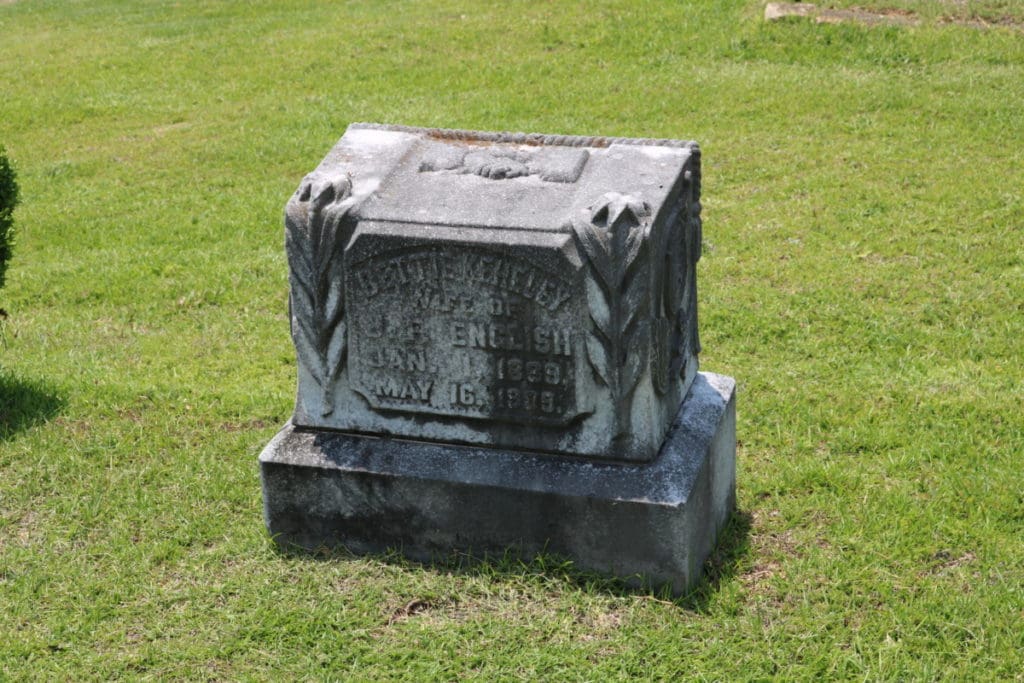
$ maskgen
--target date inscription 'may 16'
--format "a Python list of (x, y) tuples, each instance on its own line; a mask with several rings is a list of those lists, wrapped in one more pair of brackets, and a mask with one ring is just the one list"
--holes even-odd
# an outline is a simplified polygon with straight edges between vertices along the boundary
[(374, 409), (527, 424), (564, 425), (582, 412), (576, 397), (577, 351), (575, 330), (580, 329), (570, 302), (572, 282), (526, 260), (476, 247), (446, 245), (389, 252), (352, 265), (347, 270), (350, 384)]

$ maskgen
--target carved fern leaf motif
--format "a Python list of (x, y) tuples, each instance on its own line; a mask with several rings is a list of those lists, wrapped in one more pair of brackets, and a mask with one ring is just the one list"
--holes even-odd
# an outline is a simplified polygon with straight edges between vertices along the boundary
[(342, 252), (354, 229), (354, 221), (346, 219), (351, 208), (351, 180), (347, 177), (328, 177), (313, 173), (305, 178), (287, 205), (285, 213), (285, 238), (290, 274), (290, 326), (299, 361), (307, 370), (321, 390), (322, 415), (327, 416), (333, 412), (334, 388), (345, 364), (347, 347), (342, 269)]
[(667, 343), (669, 360), (664, 379), (666, 383), (682, 374), (687, 356), (686, 341), (688, 318), (688, 281), (692, 274), (692, 266), (690, 262), (689, 211), (686, 201), (680, 201), (674, 209), (667, 223), (665, 254), (665, 264), (666, 276), (663, 282), (663, 306), (667, 327)]
[(592, 326), (587, 341), (588, 359), (597, 379), (609, 388), (615, 408), (616, 420), (616, 439), (621, 439), (629, 433), (633, 393), (647, 363), (650, 346), (649, 304), (650, 288), (648, 233), (649, 227), (645, 221), (651, 212), (647, 203), (633, 196), (608, 193), (589, 209), (589, 219), (575, 221), (572, 228), (581, 253), (585, 254), (592, 277), (587, 282)]
[(681, 353), (678, 329), (685, 267), (681, 259), (683, 234), (685, 230), (684, 202), (677, 202), (673, 207), (661, 230), (651, 236), (652, 304), (653, 314), (651, 336), (651, 369), (653, 386), (659, 395), (666, 395), (673, 377), (678, 374), (678, 358)]
[(699, 353), (700, 347), (697, 329), (696, 265), (701, 256), (701, 205), (699, 201), (699, 189), (694, 182), (692, 172), (687, 171), (683, 195), (666, 222), (668, 229), (665, 234), (664, 253), (664, 276), (660, 281), (661, 291), (655, 306), (656, 314), (665, 315), (669, 356), (668, 371), (665, 375), (665, 380), (686, 375), (688, 362)]

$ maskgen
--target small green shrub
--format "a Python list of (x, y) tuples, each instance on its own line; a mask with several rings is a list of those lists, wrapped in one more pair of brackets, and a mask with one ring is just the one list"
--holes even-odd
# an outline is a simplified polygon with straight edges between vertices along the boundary
[(13, 213), (18, 200), (18, 189), (15, 172), (8, 159), (4, 148), (0, 145), (0, 288), (4, 283), (5, 273), (11, 256), (14, 238), (14, 222)]

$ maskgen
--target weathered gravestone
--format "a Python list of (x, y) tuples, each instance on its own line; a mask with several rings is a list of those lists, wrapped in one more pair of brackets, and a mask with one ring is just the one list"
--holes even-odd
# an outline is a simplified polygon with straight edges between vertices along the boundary
[(279, 543), (310, 547), (342, 545), (358, 553), (397, 548), (414, 559), (427, 560), (459, 550), (480, 554), (512, 547), (526, 554), (542, 550), (568, 555), (581, 568), (669, 585), (678, 593), (691, 588), (735, 502), (735, 384), (730, 378), (698, 372), (696, 265), (701, 250), (700, 151), (694, 142), (470, 132), (353, 124), (317, 169), (305, 179), (285, 209), (286, 246), (290, 268), (291, 333), (297, 350), (299, 374), (295, 416), (260, 455), (266, 524)]

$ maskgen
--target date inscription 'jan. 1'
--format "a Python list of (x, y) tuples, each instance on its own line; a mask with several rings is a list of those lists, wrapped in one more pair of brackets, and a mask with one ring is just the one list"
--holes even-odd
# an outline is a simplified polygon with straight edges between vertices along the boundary
[(571, 282), (524, 259), (483, 249), (446, 246), (388, 252), (349, 267), (345, 286), (349, 294), (349, 383), (374, 409), (531, 424), (564, 425), (582, 412), (576, 397), (578, 314), (570, 304)]

